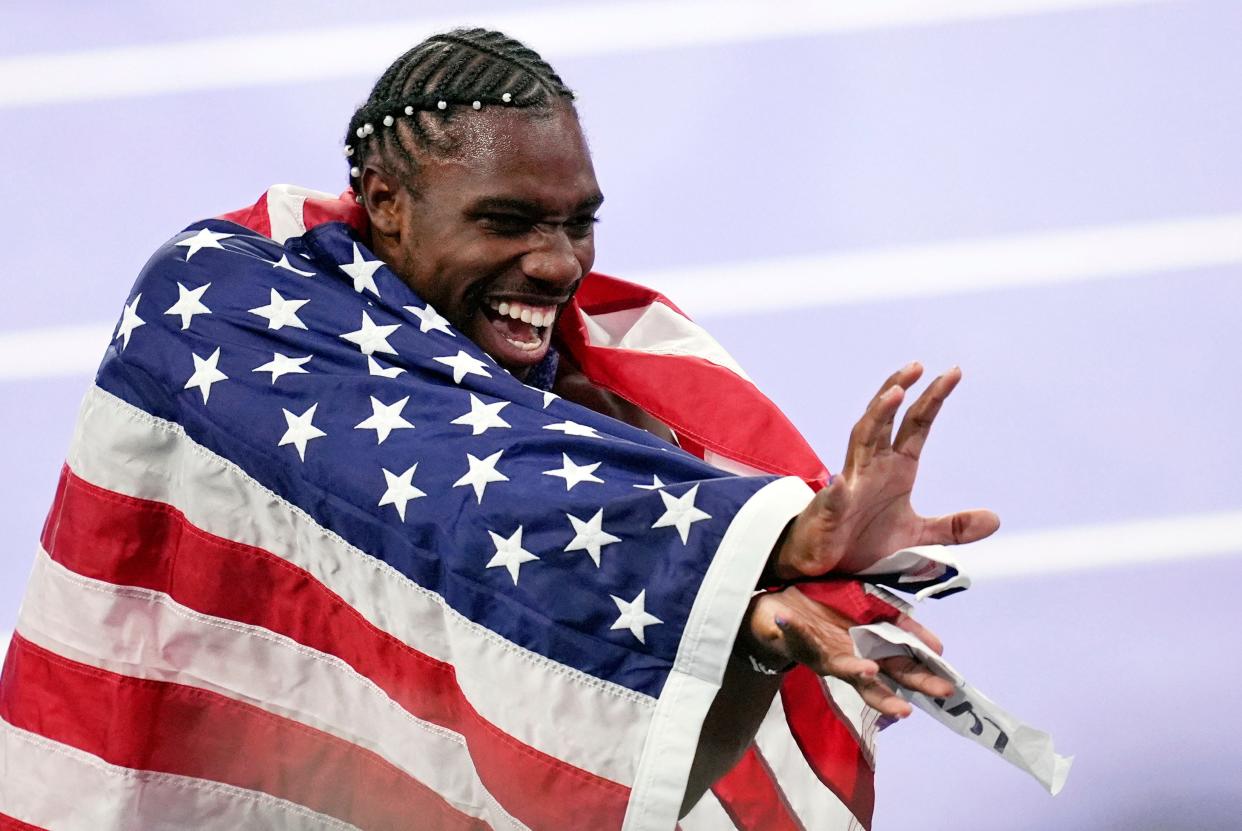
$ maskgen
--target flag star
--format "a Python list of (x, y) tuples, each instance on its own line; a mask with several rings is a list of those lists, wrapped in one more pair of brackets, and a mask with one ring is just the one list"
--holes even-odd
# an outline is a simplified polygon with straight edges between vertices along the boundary
[(481, 376), (491, 378), (490, 374), (485, 368), (484, 362), (473, 357), (464, 351), (460, 350), (455, 356), (437, 357), (435, 361), (452, 367), (454, 381), (459, 384), (466, 375), (476, 374)]
[(496, 553), (486, 565), (487, 569), (504, 566), (509, 572), (514, 584), (517, 586), (520, 566), (524, 563), (540, 559), (535, 555), (521, 547), (523, 527), (519, 525), (516, 531), (507, 539), (489, 530), (488, 532), (496, 549)]
[(269, 304), (248, 310), (252, 314), (268, 319), (268, 330), (278, 330), (286, 326), (307, 330), (306, 325), (298, 318), (297, 313), (299, 308), (310, 301), (306, 299), (285, 299), (275, 288), (271, 288)]
[(610, 595), (620, 613), (619, 618), (611, 625), (610, 630), (628, 629), (640, 642), (645, 644), (645, 627), (664, 622), (645, 610), (645, 589), (638, 594), (634, 600), (628, 602), (614, 595)]
[(293, 444), (297, 449), (300, 459), (304, 462), (306, 446), (309, 441), (327, 435), (313, 424), (312, 422), (318, 403), (311, 405), (302, 415), (295, 415), (288, 410), (282, 408), (287, 424), (287, 430), (279, 441), (278, 446)]
[(298, 358), (274, 352), (272, 360), (252, 370), (254, 372), (270, 372), (272, 376), (271, 383), (275, 383), (278, 378), (285, 374), (304, 374), (308, 372), (302, 367), (312, 359), (311, 355)]
[(124, 307), (122, 317), (115, 336), (123, 339), (122, 350), (127, 347), (133, 330), (146, 323), (138, 316), (136, 310), (141, 297), (141, 292), (134, 297), (133, 301)]
[(378, 352), (396, 355), (396, 350), (388, 343), (387, 338), (400, 327), (400, 324), (377, 325), (371, 319), (366, 311), (362, 311), (361, 329), (355, 331), (341, 334), (341, 338), (357, 345), (363, 354), (368, 356)]
[(415, 306), (403, 306), (405, 310), (419, 318), (420, 322), (420, 333), (426, 333), (433, 330), (442, 332), (450, 336), (455, 336), (449, 327), (449, 321), (438, 313), (429, 303), (424, 309), (420, 309)]
[(656, 528), (672, 526), (676, 528), (683, 543), (687, 542), (691, 524), (695, 522), (711, 518), (709, 514), (694, 506), (694, 501), (697, 494), (698, 484), (696, 484), (680, 497), (674, 497), (665, 491), (657, 491), (664, 502), (665, 512), (651, 527)]
[(220, 356), (220, 348), (219, 347), (206, 359), (200, 358), (196, 353), (192, 353), (195, 368), (193, 373), (186, 383), (184, 389), (199, 388), (202, 394), (204, 404), (207, 404), (211, 387), (215, 383), (229, 378), (217, 367)]
[(189, 328), (193, 317), (197, 314), (210, 314), (211, 310), (201, 302), (201, 298), (211, 284), (209, 283), (195, 289), (188, 289), (178, 281), (179, 296), (177, 302), (166, 311), (165, 315), (177, 315), (181, 317), (181, 327), (183, 331)]
[(570, 514), (566, 514), (567, 519), (571, 522), (575, 532), (573, 540), (565, 547), (564, 551), (585, 550), (593, 560), (596, 566), (600, 567), (601, 548), (606, 545), (622, 541), (619, 538), (602, 530), (603, 515), (602, 507), (590, 520), (584, 521)]
[(404, 419), (401, 415), (401, 411), (408, 401), (409, 395), (387, 406), (372, 395), (370, 400), (373, 411), (372, 415), (357, 425), (354, 429), (372, 429), (376, 430), (377, 444), (382, 444), (393, 430), (415, 428), (413, 424)]
[(639, 484), (633, 485), (634, 488), (648, 490), (658, 490), (667, 486), (657, 475), (653, 475), (653, 482), (649, 485), (643, 485)]
[(353, 261), (349, 263), (343, 263), (338, 267), (353, 279), (353, 287), (355, 291), (361, 293), (364, 289), (368, 290), (377, 297), (381, 296), (374, 280), (374, 273), (384, 264), (382, 260), (364, 260), (358, 245), (353, 243)]
[(584, 482), (604, 483), (602, 480), (593, 475), (595, 470), (600, 466), (600, 462), (587, 465), (578, 465), (571, 460), (566, 453), (562, 453), (563, 465), (560, 469), (544, 471), (543, 475), (559, 477), (564, 479), (567, 491), (571, 490), (575, 485)]
[(555, 400), (560, 397), (550, 391), (542, 391), (543, 395), (543, 408), (545, 409)]
[(392, 505), (396, 508), (400, 518), (404, 523), (406, 504), (411, 500), (425, 496), (425, 493), (412, 484), (412, 477), (419, 463), (415, 463), (400, 475), (394, 474), (386, 469), (382, 469), (386, 482), (386, 490), (379, 502), (377, 507)]
[(481, 504), (487, 483), (509, 481), (508, 477), (497, 471), (495, 467), (504, 450), (498, 450), (497, 452), (481, 460), (467, 452), (468, 472), (455, 482), (453, 487), (464, 486), (468, 485), (473, 487), (476, 494), (477, 502)]
[(466, 425), (472, 427), (472, 435), (478, 436), (491, 428), (508, 428), (512, 426), (499, 415), (500, 410), (511, 402), (501, 401), (491, 404), (486, 404), (470, 392), (470, 412), (462, 415), (450, 422), (452, 424)]
[(234, 236), (231, 234), (214, 232), (208, 229), (200, 229), (195, 236), (180, 240), (175, 245), (187, 248), (186, 261), (203, 248), (214, 248), (223, 250), (223, 246), (219, 245), (219, 241)]
[(400, 367), (385, 367), (371, 356), (367, 356), (369, 374), (389, 378), (394, 378), (406, 371)]
[(280, 260), (272, 264), (274, 268), (282, 268), (305, 277), (310, 277), (314, 276), (314, 272), (301, 270), (293, 266), (288, 260), (288, 256), (282, 254)]
[(559, 423), (544, 425), (543, 429), (563, 432), (567, 435), (598, 438), (600, 437), (594, 428), (576, 423), (572, 421), (567, 421)]

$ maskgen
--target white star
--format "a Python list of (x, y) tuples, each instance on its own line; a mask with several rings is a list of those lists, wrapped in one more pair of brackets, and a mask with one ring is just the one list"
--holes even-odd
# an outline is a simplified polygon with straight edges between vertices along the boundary
[(579, 519), (571, 514), (565, 514), (575, 529), (575, 535), (572, 541), (566, 547), (564, 551), (585, 550), (593, 560), (596, 566), (600, 567), (601, 548), (606, 545), (619, 542), (620, 538), (603, 531), (602, 527), (603, 515), (602, 507), (590, 520), (584, 521)]
[(223, 250), (223, 246), (219, 245), (219, 240), (230, 238), (233, 234), (212, 232), (208, 229), (200, 229), (195, 236), (186, 238), (175, 243), (176, 246), (187, 247), (186, 261), (203, 248), (214, 248)]
[(123, 339), (122, 351), (127, 347), (133, 330), (146, 323), (137, 315), (136, 310), (141, 296), (141, 292), (133, 298), (132, 302), (124, 307), (122, 317), (115, 336)]
[(510, 403), (502, 400), (492, 404), (486, 404), (470, 392), (470, 412), (455, 419), (449, 423), (471, 426), (473, 435), (479, 435), (491, 428), (508, 428), (512, 426), (499, 415), (500, 410)]
[(451, 336), (456, 336), (450, 329), (448, 320), (440, 315), (429, 303), (423, 310), (413, 306), (403, 306), (406, 311), (418, 317), (420, 321), (420, 332), (425, 333), (433, 330), (442, 332)]
[(377, 444), (382, 444), (393, 430), (414, 428), (413, 424), (404, 419), (401, 415), (401, 411), (408, 401), (409, 395), (390, 405), (386, 405), (371, 395), (370, 399), (373, 414), (357, 425), (354, 429), (372, 429), (376, 430)]
[(313, 277), (314, 271), (303, 271), (293, 266), (288, 260), (288, 256), (282, 254), (280, 260), (272, 264), (275, 268), (282, 268), (305, 277)]
[(297, 313), (299, 308), (310, 301), (306, 299), (286, 299), (277, 290), (272, 287), (268, 305), (250, 309), (249, 313), (268, 319), (268, 330), (278, 330), (286, 326), (307, 330), (306, 325), (298, 318)]
[(653, 482), (649, 485), (643, 485), (639, 484), (633, 485), (634, 488), (648, 490), (658, 490), (667, 486), (657, 475), (653, 475)]
[(636, 597), (633, 601), (628, 602), (614, 595), (610, 595), (620, 613), (619, 618), (611, 625), (610, 630), (627, 629), (641, 642), (645, 644), (645, 626), (664, 623), (659, 619), (645, 610), (645, 588)]
[(563, 453), (563, 468), (546, 471), (542, 474), (565, 479), (567, 491), (571, 490), (575, 485), (584, 482), (603, 483), (603, 480), (594, 476), (594, 471), (600, 466), (600, 462), (587, 465), (578, 465), (571, 460), (567, 454)]
[(186, 383), (184, 389), (199, 388), (202, 394), (204, 405), (208, 402), (211, 386), (218, 381), (226, 380), (228, 376), (218, 369), (217, 365), (220, 357), (220, 350), (218, 346), (211, 356), (205, 359), (199, 357), (196, 353), (192, 353), (195, 368), (193, 373)]
[(377, 297), (381, 296), (374, 280), (374, 272), (384, 265), (382, 260), (365, 261), (358, 246), (355, 242), (353, 248), (353, 262), (340, 264), (340, 268), (353, 279), (353, 287), (355, 291), (360, 293), (365, 289), (373, 293)]
[(405, 371), (402, 367), (385, 367), (371, 356), (367, 356), (369, 374), (389, 378), (395, 378)]
[(425, 496), (425, 493), (412, 485), (412, 477), (418, 465), (416, 462), (400, 475), (393, 474), (388, 469), (382, 469), (386, 480), (386, 490), (377, 506), (394, 505), (402, 521), (405, 519), (405, 509), (408, 501)]
[(540, 559), (535, 555), (521, 547), (523, 528), (519, 525), (517, 529), (510, 538), (506, 539), (489, 530), (488, 532), (496, 548), (496, 552), (485, 568), (503, 567), (507, 568), (515, 585), (517, 585), (520, 566), (524, 563)]
[(509, 481), (508, 477), (494, 469), (504, 450), (498, 450), (497, 452), (481, 460), (471, 454), (467, 453), (467, 459), (469, 467), (468, 472), (454, 483), (453, 487), (469, 485), (473, 487), (479, 504), (481, 503), (487, 484), (494, 482)]
[(484, 362), (472, 357), (464, 351), (459, 351), (455, 356), (438, 357), (433, 360), (452, 367), (454, 381), (459, 384), (466, 375), (475, 374), (485, 377), (491, 377), (489, 372), (485, 368)]
[(543, 408), (545, 409), (555, 400), (560, 397), (550, 391), (543, 391)]
[(201, 298), (211, 284), (209, 283), (195, 289), (188, 289), (178, 281), (179, 296), (177, 302), (164, 313), (168, 315), (179, 315), (181, 319), (181, 327), (183, 331), (189, 328), (193, 317), (197, 314), (210, 314), (211, 310), (201, 302)]
[(600, 437), (594, 428), (576, 423), (572, 421), (567, 421), (559, 423), (544, 425), (543, 429), (563, 432), (567, 435), (599, 438)]
[(341, 338), (357, 345), (363, 354), (370, 355), (378, 352), (396, 355), (396, 350), (388, 343), (387, 338), (400, 327), (400, 324), (376, 325), (371, 319), (366, 311), (362, 311), (361, 329), (340, 335)]
[(706, 513), (693, 505), (697, 494), (698, 484), (694, 484), (682, 497), (674, 497), (665, 491), (658, 491), (666, 509), (664, 514), (653, 524), (652, 528), (675, 526), (684, 545), (687, 541), (691, 525), (695, 522), (712, 518)]
[(252, 370), (254, 372), (270, 372), (272, 376), (271, 382), (274, 384), (278, 378), (285, 374), (295, 373), (305, 374), (308, 372), (302, 367), (312, 358), (311, 354), (301, 358), (296, 358), (279, 353), (274, 353), (272, 360)]
[(287, 424), (287, 430), (279, 441), (278, 446), (293, 444), (297, 449), (300, 459), (304, 462), (306, 446), (309, 441), (327, 434), (312, 424), (312, 420), (318, 405), (317, 403), (310, 406), (303, 414), (295, 416), (291, 411), (282, 408)]

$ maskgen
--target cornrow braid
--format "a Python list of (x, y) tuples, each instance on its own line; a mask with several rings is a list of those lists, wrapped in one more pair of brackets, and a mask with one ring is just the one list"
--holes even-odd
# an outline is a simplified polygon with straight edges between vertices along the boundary
[(361, 195), (360, 175), (366, 161), (375, 154), (403, 163), (411, 176), (417, 172), (416, 150), (446, 152), (453, 146), (446, 128), (459, 113), (478, 110), (485, 106), (501, 106), (549, 112), (558, 102), (571, 106), (575, 96), (558, 75), (536, 52), (498, 31), (472, 27), (434, 35), (408, 50), (382, 73), (366, 101), (354, 113), (345, 136), (345, 154), (350, 162), (350, 185)]

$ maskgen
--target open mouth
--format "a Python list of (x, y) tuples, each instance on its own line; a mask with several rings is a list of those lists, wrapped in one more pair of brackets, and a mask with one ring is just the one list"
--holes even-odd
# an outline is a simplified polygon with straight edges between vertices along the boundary
[(555, 305), (544, 306), (512, 301), (491, 300), (484, 303), (484, 313), (496, 335), (511, 347), (514, 359), (522, 363), (532, 362), (542, 357), (548, 344), (552, 325), (555, 320), (557, 309)]

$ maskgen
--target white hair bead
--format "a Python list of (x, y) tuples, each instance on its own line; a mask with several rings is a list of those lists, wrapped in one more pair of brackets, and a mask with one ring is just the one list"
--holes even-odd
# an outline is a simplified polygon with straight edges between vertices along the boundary
[(360, 169), (356, 166), (352, 166), (350, 169), (350, 173), (351, 177), (356, 178), (360, 177)]
[(385, 115), (383, 119), (383, 123), (385, 127), (391, 127), (394, 123), (394, 119), (392, 115)]
[(355, 200), (357, 204), (362, 204), (363, 202), (363, 197), (360, 195), (356, 195)]
[(447, 107), (447, 102), (443, 100), (439, 100), (436, 107), (440, 110), (445, 110)]
[(346, 157), (352, 156), (353, 152), (353, 147), (347, 144), (343, 147), (343, 152)]
[(413, 106), (407, 105), (404, 109), (405, 115), (412, 116), (414, 112)]
[(356, 129), (355, 133), (358, 138), (363, 138), (367, 135), (365, 129), (361, 126)]
[(477, 110), (481, 109), (481, 102), (477, 100), (475, 100), (472, 104), (473, 109)]
[(372, 123), (368, 122), (364, 124), (364, 131), (368, 136), (374, 133), (374, 127)]
[(511, 93), (505, 91), (501, 97), (503, 102), (510, 103), (512, 99)]

